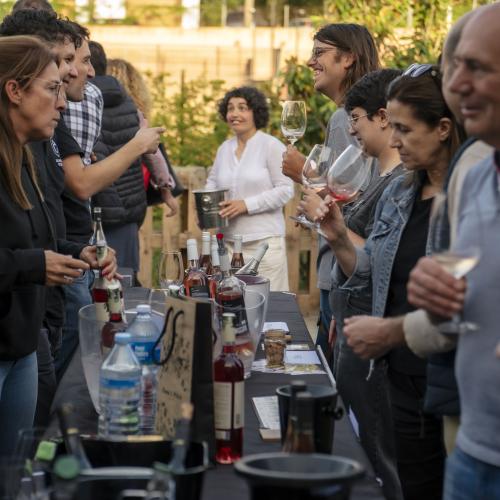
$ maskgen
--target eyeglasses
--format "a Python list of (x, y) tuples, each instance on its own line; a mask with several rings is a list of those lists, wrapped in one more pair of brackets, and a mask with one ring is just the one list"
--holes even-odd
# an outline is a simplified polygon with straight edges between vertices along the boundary
[(52, 84), (50, 85), (52, 86), (47, 88), (55, 97), (57, 102), (60, 94), (60, 91), (63, 85), (62, 81), (57, 82), (52, 80), (48, 80), (36, 77), (35, 76), (34, 80), (37, 80)]
[(439, 76), (439, 73), (435, 66), (431, 64), (423, 64), (413, 63), (403, 72), (403, 76), (415, 77), (415, 78), (423, 75), (429, 73), (433, 77)]
[(317, 60), (320, 57), (325, 53), (332, 50), (336, 49), (338, 47), (331, 47), (327, 48), (321, 47), (315, 47), (317, 48), (313, 48), (311, 54), (311, 59)]
[(351, 126), (353, 126), (357, 124), (357, 122), (360, 118), (367, 117), (371, 115), (371, 113), (366, 113), (368, 114), (352, 117), (352, 116), (348, 118), (348, 121)]

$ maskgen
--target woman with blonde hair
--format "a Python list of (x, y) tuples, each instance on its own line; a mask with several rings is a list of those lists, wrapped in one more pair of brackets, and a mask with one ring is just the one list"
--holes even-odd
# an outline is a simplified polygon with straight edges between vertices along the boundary
[(57, 246), (53, 225), (37, 180), (33, 160), (26, 146), (29, 142), (50, 139), (65, 107), (65, 94), (54, 55), (38, 38), (25, 36), (0, 37), (0, 209), (2, 228), (0, 237), (0, 456), (11, 456), (16, 443), (18, 430), (33, 426), (37, 394), (37, 367), (36, 352), (38, 336), (45, 310), (45, 286), (67, 285), (89, 266), (84, 262), (56, 252)]
[[(152, 99), (149, 90), (143, 77), (139, 71), (130, 63), (123, 59), (109, 59), (107, 62), (107, 74), (115, 77), (123, 86), (134, 102), (139, 111), (141, 126), (146, 126), (151, 115), (152, 109)], [(171, 193), (171, 189), (175, 186), (175, 182), (169, 172), (167, 163), (160, 149), (154, 154), (145, 156), (144, 160), (154, 179), (155, 183), (159, 188), (163, 202), (170, 208), (171, 212), (166, 216), (173, 216), (178, 210), (178, 203)]]

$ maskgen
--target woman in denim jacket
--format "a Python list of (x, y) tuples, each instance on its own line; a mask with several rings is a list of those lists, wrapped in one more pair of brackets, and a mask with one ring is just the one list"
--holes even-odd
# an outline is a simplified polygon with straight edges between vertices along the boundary
[(355, 353), (364, 358), (378, 358), (384, 355), (388, 368), (387, 374), (391, 401), (398, 469), (405, 500), (441, 499), (444, 461), (445, 455), (442, 437), (442, 425), (440, 420), (423, 412), (423, 399), (425, 392), (425, 362), (414, 355), (404, 344), (402, 325), (404, 315), (412, 310), (406, 298), (406, 284), (410, 271), (420, 257), (428, 253), (427, 234), (432, 197), (441, 190), (449, 162), (459, 143), (458, 130), (455, 121), (442, 96), (440, 79), (437, 69), (429, 65), (421, 65), (411, 68), (391, 84), (388, 93), (388, 116), (393, 129), (391, 141), (392, 146), (398, 149), (403, 163), (409, 173), (394, 179), (384, 192), (377, 205), (373, 229), (363, 248), (357, 247), (349, 240), (339, 207), (326, 197), (320, 211), (323, 218), (321, 225), (337, 258), (333, 281), (340, 289), (348, 291), (353, 300), (372, 298), (372, 316), (357, 316), (345, 320), (344, 335)]

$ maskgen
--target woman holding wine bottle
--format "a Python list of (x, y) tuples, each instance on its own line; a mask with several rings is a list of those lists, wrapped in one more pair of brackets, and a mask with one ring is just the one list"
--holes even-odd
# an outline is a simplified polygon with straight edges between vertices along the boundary
[(0, 211), (2, 219), (2, 230), (0, 237), (0, 456), (12, 456), (19, 429), (32, 427), (37, 397), (37, 368), (36, 349), (45, 309), (45, 286), (68, 285), (90, 266), (86, 263), (68, 255), (79, 256), (83, 246), (67, 244), (56, 240), (53, 224), (37, 179), (34, 162), (26, 147), (29, 142), (50, 139), (65, 107), (65, 95), (55, 56), (38, 38), (23, 36), (0, 37), (0, 178)]
[(271, 290), (288, 290), (288, 277), (283, 206), (293, 197), (293, 182), (282, 174), (281, 168), (282, 156), (286, 148), (278, 139), (261, 131), (268, 123), (269, 112), (265, 96), (254, 87), (241, 87), (232, 90), (226, 94), (219, 104), (219, 114), (228, 124), (234, 135), (220, 146), (206, 184), (205, 189), (229, 189), (229, 199), (221, 203), (220, 216), (229, 218), (229, 227), (224, 232), (225, 240), (230, 243), (234, 241), (234, 236), (238, 234), (242, 236), (242, 255), (254, 255), (262, 242), (267, 242), (269, 247), (260, 264), (259, 273), (270, 279)]
[(349, 238), (342, 213), (337, 205), (327, 196), (320, 209), (322, 218), (321, 226), (337, 259), (333, 277), (337, 287), (348, 291), (352, 296), (372, 300), (372, 316), (355, 316), (345, 320), (344, 334), (348, 344), (356, 354), (364, 358), (385, 358), (387, 362), (393, 422), (399, 474), (405, 500), (426, 498), (441, 499), (445, 451), (444, 451), (441, 420), (424, 412), (423, 404), (426, 382), (426, 364), (405, 347), (402, 327), (404, 315), (412, 310), (406, 298), (406, 284), (410, 271), (420, 257), (428, 252), (427, 236), (432, 199), (442, 188), (450, 160), (460, 142), (457, 124), (442, 95), (439, 69), (431, 65), (413, 65), (403, 75), (392, 82), (389, 88), (387, 111), (392, 130), (391, 145), (399, 151), (402, 163), (409, 172), (393, 180), (385, 190), (377, 205), (373, 229), (364, 247), (355, 247)]

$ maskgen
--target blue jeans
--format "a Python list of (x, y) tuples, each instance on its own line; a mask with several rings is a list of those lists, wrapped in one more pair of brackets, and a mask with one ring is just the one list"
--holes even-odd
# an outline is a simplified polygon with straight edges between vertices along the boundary
[(447, 458), (443, 500), (495, 500), (500, 498), (500, 468), (486, 463), (472, 457), (456, 447), (452, 454)]
[(65, 300), (65, 324), (63, 328), (62, 340), (62, 344), (54, 363), (56, 372), (57, 379), (60, 380), (70, 362), (75, 351), (79, 343), (79, 337), (78, 330), (79, 318), (78, 314), (80, 309), (85, 306), (92, 303), (90, 291), (90, 287), (93, 282), (93, 272), (87, 271), (79, 278), (74, 280), (73, 284), (64, 286)]
[(0, 456), (13, 456), (18, 437), (18, 432), (22, 429), (33, 427), (37, 396), (37, 364), (36, 353), (34, 352), (15, 361), (0, 361)]

